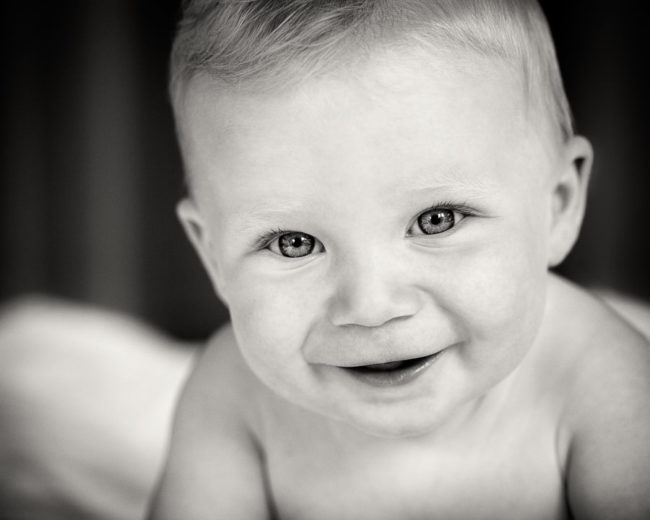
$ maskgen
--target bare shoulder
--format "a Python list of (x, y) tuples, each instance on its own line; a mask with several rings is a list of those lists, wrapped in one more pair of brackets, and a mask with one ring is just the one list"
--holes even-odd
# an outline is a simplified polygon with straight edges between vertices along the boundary
[(215, 333), (208, 341), (201, 356), (199, 356), (182, 393), (178, 409), (179, 415), (200, 418), (208, 428), (214, 420), (214, 427), (222, 427), (226, 418), (231, 421), (238, 422), (243, 426), (251, 427), (255, 419), (254, 404), (259, 401), (259, 394), (265, 390), (245, 363), (240, 353), (230, 325), (228, 324)]
[(255, 431), (256, 411), (261, 385), (247, 367), (240, 355), (230, 327), (226, 326), (211, 338), (197, 362), (180, 398), (176, 413), (167, 463), (152, 506), (152, 518), (159, 519), (185, 518), (190, 519), (237, 519), (241, 518), (260, 519), (268, 518), (268, 506), (265, 488), (262, 455)]
[(644, 336), (603, 301), (566, 282), (553, 280), (550, 296), (554, 309), (549, 312), (562, 340), (558, 342), (564, 351), (562, 355), (568, 366), (561, 428), (565, 429), (568, 445), (565, 473), (570, 505), (576, 518), (604, 519), (613, 518), (650, 518), (650, 346)]

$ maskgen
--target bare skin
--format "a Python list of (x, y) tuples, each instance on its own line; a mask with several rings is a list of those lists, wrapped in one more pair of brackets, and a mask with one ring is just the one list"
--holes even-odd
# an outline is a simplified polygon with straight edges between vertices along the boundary
[[(179, 407), (170, 458), (154, 508), (156, 519), (255, 519), (276, 516), (284, 519), (483, 518), (647, 518), (649, 510), (649, 349), (641, 336), (596, 301), (547, 273), (570, 251), (581, 225), (592, 153), (588, 141), (577, 135), (561, 141), (523, 88), (519, 72), (506, 63), (472, 54), (450, 56), (387, 48), (370, 57), (354, 74), (340, 69), (281, 92), (222, 91), (204, 77), (189, 85), (181, 122), (185, 158), (194, 182), (194, 198), (181, 201), (178, 213), (216, 289), (230, 311), (233, 326), (217, 335), (199, 363)], [(405, 380), (385, 367), (419, 367)]]
[(646, 491), (650, 488), (650, 410), (646, 396), (650, 395), (650, 347), (639, 334), (604, 305), (585, 292), (551, 275), (547, 304), (540, 333), (520, 367), (461, 414), (426, 435), (396, 439), (370, 436), (349, 426), (295, 406), (271, 393), (247, 368), (228, 327), (213, 338), (185, 390), (177, 420), (169, 465), (160, 493), (157, 518), (251, 518), (272, 518), (273, 512), (281, 519), (508, 518), (546, 519), (575, 518), (646, 518), (650, 508)]

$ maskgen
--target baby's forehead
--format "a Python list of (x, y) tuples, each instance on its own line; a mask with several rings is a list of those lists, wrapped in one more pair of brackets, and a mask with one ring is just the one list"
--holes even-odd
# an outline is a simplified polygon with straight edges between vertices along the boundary
[[(401, 62), (416, 61), (422, 69), (428, 65), (427, 56), (448, 57), (448, 63), (468, 73), (466, 81), (481, 84), (481, 76), (471, 77), (471, 73), (486, 68), (509, 68), (511, 75), (519, 81), (525, 96), (511, 96), (511, 100), (524, 101), (521, 111), (527, 110), (535, 117), (537, 125), (557, 144), (573, 133), (551, 40), (542, 11), (535, 2), (447, 2), (406, 0), (402, 2), (289, 2), (276, 5), (265, 2), (243, 3), (215, 2), (213, 11), (198, 7), (204, 3), (189, 3), (175, 40), (172, 54), (170, 84), (172, 99), (182, 139), (187, 121), (186, 95), (197, 76), (210, 78), (215, 89), (222, 92), (225, 105), (242, 95), (272, 98), (286, 96), (306, 85), (338, 75), (349, 80), (363, 79), (367, 63), (389, 55)], [(364, 92), (367, 97), (381, 98), (384, 90), (409, 89), (409, 74), (401, 76), (401, 86), (391, 74), (394, 60), (388, 59), (384, 65), (391, 82), (381, 84), (378, 67)], [(229, 123), (231, 119), (223, 117), (221, 122)]]
[[(452, 185), (470, 195), (495, 182), (501, 171), (513, 171), (531, 161), (531, 133), (525, 112), (523, 82), (509, 66), (483, 58), (407, 54), (395, 52), (381, 56), (346, 74), (340, 70), (293, 85), (282, 91), (275, 89), (265, 91), (225, 89), (207, 79), (195, 82), (188, 97), (186, 160), (193, 176), (218, 178), (219, 193), (238, 193), (232, 200), (264, 200), (268, 189), (281, 196), (278, 200), (317, 200), (319, 190), (371, 190), (380, 183), (384, 192), (374, 194), (379, 198), (432, 184), (442, 189)], [(257, 182), (242, 183), (242, 179), (252, 179)], [(223, 206), (231, 204), (224, 195)]]
[(528, 111), (524, 79), (519, 68), (497, 57), (482, 55), (462, 49), (442, 49), (433, 53), (427, 50), (397, 46), (381, 47), (371, 54), (365, 53), (338, 65), (322, 70), (317, 74), (302, 70), (298, 66), (268, 81), (245, 82), (235, 85), (225, 85), (209, 75), (198, 76), (188, 83), (183, 112), (180, 116), (185, 119), (197, 119), (209, 112), (222, 115), (213, 118), (213, 124), (221, 126), (225, 134), (247, 125), (256, 127), (263, 117), (273, 113), (279, 121), (295, 112), (308, 113), (317, 98), (326, 100), (333, 112), (338, 111), (345, 118), (346, 103), (359, 107), (371, 103), (384, 108), (388, 118), (391, 105), (405, 114), (415, 104), (425, 104), (432, 93), (430, 86), (438, 88), (437, 96), (446, 95), (447, 101), (463, 107), (465, 117), (471, 117), (473, 110), (452, 94), (459, 86), (480, 89), (488, 76), (491, 82), (500, 81), (503, 101), (514, 109), (517, 115), (524, 116)]

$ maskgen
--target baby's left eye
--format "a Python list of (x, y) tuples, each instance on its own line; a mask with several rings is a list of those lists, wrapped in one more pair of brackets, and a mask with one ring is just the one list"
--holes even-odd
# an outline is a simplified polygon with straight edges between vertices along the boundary
[(416, 221), (409, 231), (409, 235), (418, 235), (422, 234), (429, 235), (433, 235), (442, 233), (452, 228), (465, 217), (463, 214), (457, 211), (451, 209), (441, 208), (436, 208), (424, 212), (418, 216)]
[(300, 232), (287, 232), (278, 235), (267, 244), (266, 248), (277, 255), (290, 258), (298, 258), (307, 256), (316, 253), (321, 253), (324, 249), (322, 243), (311, 235)]

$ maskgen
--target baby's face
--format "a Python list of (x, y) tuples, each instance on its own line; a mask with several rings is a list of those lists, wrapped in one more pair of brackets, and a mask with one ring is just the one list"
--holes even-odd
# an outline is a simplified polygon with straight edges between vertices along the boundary
[(512, 373), (528, 350), (540, 323), (545, 297), (551, 200), (549, 179), (556, 159), (529, 122), (521, 82), (503, 64), (465, 57), (463, 69), (442, 58), (383, 54), (361, 70), (313, 80), (282, 94), (254, 95), (223, 93), (197, 80), (188, 94), (184, 124), (187, 163), (194, 177), (198, 215), (193, 220), (195, 237), (219, 292), (229, 308), (236, 337), (248, 365), (267, 386), (287, 400), (378, 435), (394, 436), (420, 434), (435, 428)]

